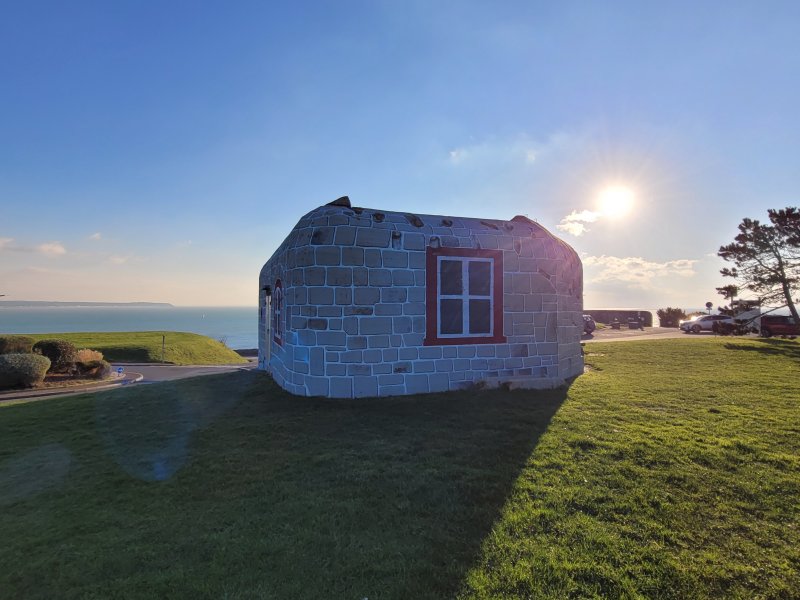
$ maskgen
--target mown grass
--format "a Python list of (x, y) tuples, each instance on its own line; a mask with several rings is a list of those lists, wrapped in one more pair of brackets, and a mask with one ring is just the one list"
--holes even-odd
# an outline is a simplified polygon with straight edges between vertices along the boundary
[(290, 398), (261, 373), (245, 372), (0, 408), (0, 597), (59, 598), (501, 598), (793, 598), (800, 587), (800, 415), (798, 385), (800, 345), (791, 341), (715, 339), (587, 345), (587, 362), (594, 368), (564, 392), (479, 392), (345, 402)]
[(165, 336), (164, 353), (164, 362), (181, 365), (230, 364), (248, 362), (242, 357), (219, 341), (195, 333), (173, 332), (97, 332), (75, 333), (29, 334), (33, 339), (65, 339), (80, 348), (86, 347), (102, 352), (105, 359), (111, 362), (162, 362), (162, 336)]

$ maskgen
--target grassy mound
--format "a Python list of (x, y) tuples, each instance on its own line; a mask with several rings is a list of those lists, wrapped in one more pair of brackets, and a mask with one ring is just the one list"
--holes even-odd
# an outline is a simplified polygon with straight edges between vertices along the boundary
[(588, 372), (565, 391), (486, 391), (358, 401), (309, 400), (288, 396), (261, 372), (241, 372), (0, 408), (0, 597), (336, 598), (791, 598), (800, 590), (800, 378), (800, 343), (786, 341), (707, 338), (587, 345)]
[(164, 362), (181, 365), (230, 364), (247, 362), (243, 358), (220, 342), (198, 334), (178, 332), (88, 332), (78, 333), (34, 334), (29, 336), (37, 340), (58, 338), (69, 341), (79, 348), (89, 348), (102, 352), (108, 362), (161, 362), (162, 350), (162, 336), (165, 336)]

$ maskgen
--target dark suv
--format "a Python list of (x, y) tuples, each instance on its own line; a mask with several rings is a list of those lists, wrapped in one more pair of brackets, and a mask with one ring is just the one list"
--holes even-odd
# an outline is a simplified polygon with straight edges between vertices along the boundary
[(800, 335), (800, 327), (791, 316), (777, 315), (765, 315), (760, 318), (761, 335), (765, 337), (770, 337), (774, 335), (786, 336), (787, 335)]

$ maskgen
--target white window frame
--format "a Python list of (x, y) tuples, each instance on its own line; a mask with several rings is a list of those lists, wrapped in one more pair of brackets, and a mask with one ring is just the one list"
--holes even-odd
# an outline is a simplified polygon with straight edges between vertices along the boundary
[[(437, 288), (436, 300), (437, 322), (437, 337), (441, 339), (466, 338), (489, 338), (494, 337), (494, 274), (495, 270), (494, 259), (490, 257), (452, 256), (441, 255), (437, 257)], [(461, 300), (462, 306), (462, 333), (443, 333), (441, 308), (443, 299), (452, 300)], [(462, 289), (462, 294), (443, 294), (441, 290), (442, 278), (441, 261), (457, 261), (461, 262), (462, 275), (461, 279)], [(469, 303), (471, 299), (489, 301), (489, 331), (485, 333), (470, 333), (469, 328)], [(469, 264), (474, 262), (489, 263), (489, 286), (487, 295), (469, 294)]]

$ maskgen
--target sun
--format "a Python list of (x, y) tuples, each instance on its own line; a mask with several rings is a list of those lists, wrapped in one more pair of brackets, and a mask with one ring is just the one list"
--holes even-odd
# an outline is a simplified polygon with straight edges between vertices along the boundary
[(603, 189), (600, 193), (598, 198), (599, 212), (603, 215), (610, 218), (620, 218), (629, 213), (633, 206), (634, 200), (634, 193), (629, 187), (622, 185), (612, 185)]

